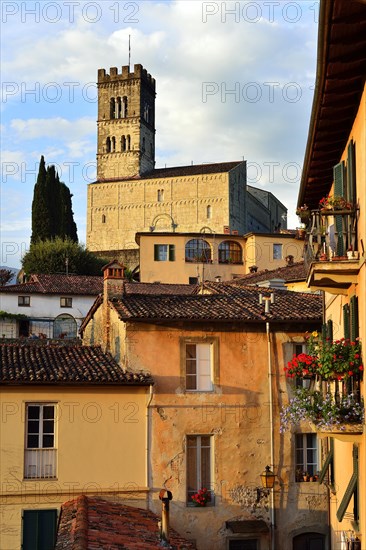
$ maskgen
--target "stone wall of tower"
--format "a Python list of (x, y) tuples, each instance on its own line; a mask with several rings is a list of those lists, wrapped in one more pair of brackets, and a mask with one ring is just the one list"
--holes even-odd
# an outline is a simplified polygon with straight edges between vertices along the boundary
[(130, 72), (128, 66), (123, 66), (120, 74), (117, 68), (111, 68), (108, 75), (104, 69), (98, 70), (98, 113), (97, 162), (97, 181), (126, 178), (146, 173), (155, 167), (155, 81), (141, 65), (134, 65), (134, 72)]
[[(161, 178), (101, 183), (97, 182), (88, 187), (87, 247), (92, 251), (132, 249), (137, 247), (135, 240), (135, 233), (145, 231), (161, 231), (196, 232), (207, 230), (217, 233), (224, 233), (224, 226), (230, 226), (232, 230), (238, 230), (240, 234), (245, 232), (245, 207), (246, 163), (244, 162), (229, 172), (169, 178)], [(236, 204), (236, 198), (244, 203), (240, 206)]]

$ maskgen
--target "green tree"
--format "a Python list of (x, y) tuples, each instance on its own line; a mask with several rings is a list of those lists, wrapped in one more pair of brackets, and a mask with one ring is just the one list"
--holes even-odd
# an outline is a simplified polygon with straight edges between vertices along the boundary
[(39, 273), (53, 274), (58, 273), (71, 273), (79, 275), (101, 275), (101, 268), (108, 263), (107, 259), (98, 257), (89, 251), (82, 245), (73, 241), (68, 236), (64, 239), (60, 237), (56, 237), (53, 239), (31, 243), (30, 250), (23, 256), (22, 263), (22, 267), (26, 274)]
[(32, 205), (32, 229), (31, 244), (39, 240), (44, 240), (50, 237), (50, 215), (46, 193), (46, 182), (47, 172), (46, 170), (44, 157), (42, 154), (40, 162), (39, 171), (36, 184), (35, 183)]
[(54, 165), (45, 167), (45, 161), (42, 154), (36, 185), (35, 183), (32, 207), (32, 230), (31, 243), (52, 239), (58, 236), (62, 238), (70, 238), (73, 242), (78, 242), (76, 225), (73, 218), (71, 195), (69, 188), (60, 180)]

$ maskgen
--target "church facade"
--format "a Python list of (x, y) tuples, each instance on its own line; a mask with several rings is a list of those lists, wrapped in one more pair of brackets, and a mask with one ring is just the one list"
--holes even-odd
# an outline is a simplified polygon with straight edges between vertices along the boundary
[(272, 193), (247, 186), (246, 161), (241, 161), (162, 168), (155, 169), (155, 107), (156, 87), (154, 78), (140, 65), (135, 65), (132, 73), (127, 65), (119, 73), (117, 68), (111, 68), (109, 74), (103, 69), (98, 70), (98, 104), (97, 181), (89, 185), (87, 212), (87, 246), (89, 250), (115, 256), (129, 264), (138, 262), (137, 245), (134, 237), (137, 232), (158, 231), (183, 233), (207, 231), (221, 234), (228, 228), (239, 235), (251, 231), (272, 232), (281, 226), (286, 227), (286, 208)]

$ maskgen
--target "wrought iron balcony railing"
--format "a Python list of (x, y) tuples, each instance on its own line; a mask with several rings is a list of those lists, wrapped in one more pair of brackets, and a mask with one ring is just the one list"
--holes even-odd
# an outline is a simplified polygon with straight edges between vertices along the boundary
[(334, 210), (324, 209), (311, 211), (310, 217), (307, 228), (307, 238), (304, 253), (305, 264), (309, 267), (310, 263), (314, 261), (339, 261), (351, 259), (358, 260), (357, 241), (357, 208), (347, 210)]

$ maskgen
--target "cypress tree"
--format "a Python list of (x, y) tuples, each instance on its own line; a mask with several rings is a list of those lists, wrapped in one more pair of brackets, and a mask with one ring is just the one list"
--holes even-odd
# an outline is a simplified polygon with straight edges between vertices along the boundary
[(45, 161), (42, 154), (36, 185), (35, 183), (32, 207), (32, 229), (31, 244), (44, 240), (54, 239), (59, 236), (63, 239), (69, 238), (74, 242), (78, 242), (77, 233), (77, 228), (73, 218), (72, 203), (71, 199), (72, 195), (69, 189), (59, 178), (54, 165), (45, 167)]
[(32, 228), (31, 243), (32, 243), (49, 238), (50, 230), (50, 220), (48, 204), (46, 194), (46, 180), (47, 172), (46, 170), (44, 156), (42, 155), (41, 157), (37, 181), (34, 188), (34, 192), (32, 204)]

